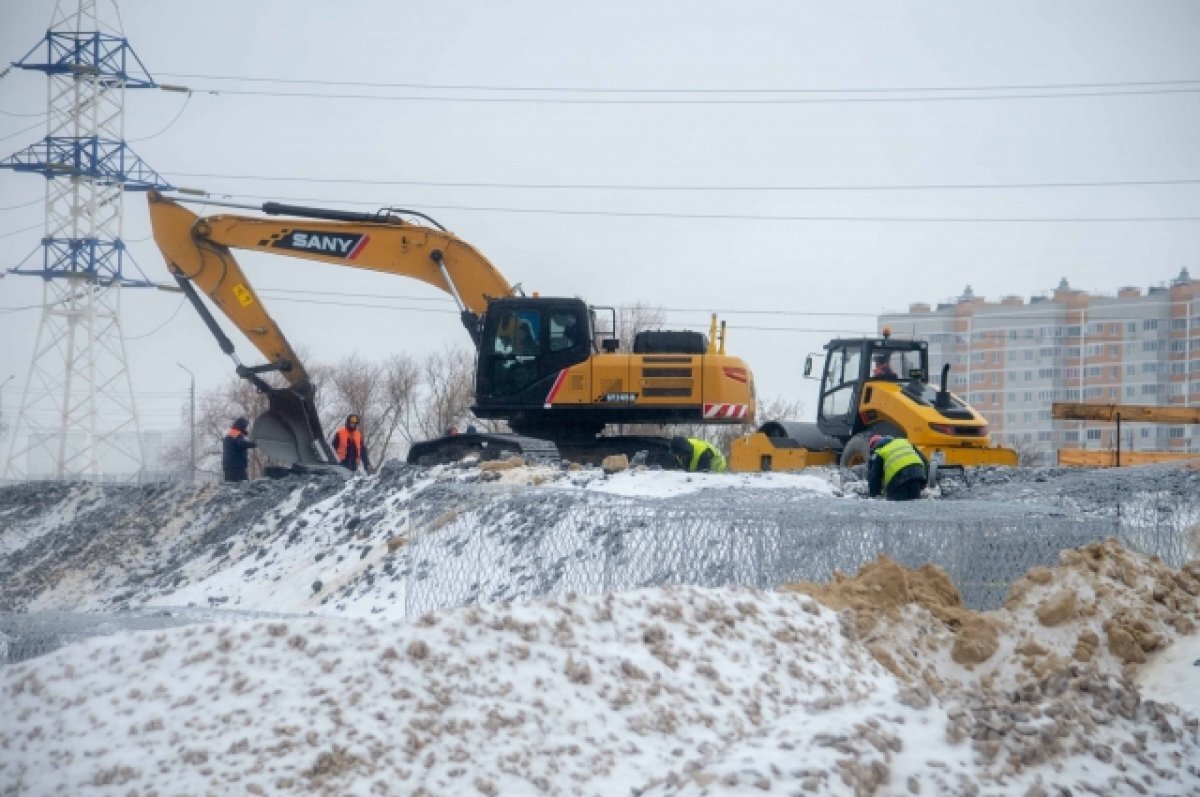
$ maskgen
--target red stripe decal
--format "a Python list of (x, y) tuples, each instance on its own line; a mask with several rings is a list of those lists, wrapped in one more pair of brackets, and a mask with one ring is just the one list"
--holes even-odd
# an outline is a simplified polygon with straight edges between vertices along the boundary
[(348, 259), (354, 259), (363, 249), (369, 240), (369, 235), (364, 234), (358, 243), (348, 255)]
[(552, 403), (558, 392), (564, 380), (567, 373), (567, 369), (561, 369), (545, 400), (544, 406), (545, 410), (551, 408)]

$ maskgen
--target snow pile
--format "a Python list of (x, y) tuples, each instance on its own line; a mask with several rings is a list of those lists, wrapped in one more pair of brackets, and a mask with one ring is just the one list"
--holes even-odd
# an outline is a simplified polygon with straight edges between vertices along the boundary
[[(889, 705), (895, 681), (840, 633), (838, 617), (804, 596), (677, 588), (518, 606), (470, 607), (407, 624), (326, 618), (201, 626), (97, 639), (0, 671), (0, 688), (9, 718), (0, 730), (0, 782), (13, 784), (12, 794), (174, 792), (446, 794), (629, 794), (630, 790), (693, 780), (747, 741), (774, 733), (793, 750), (793, 767), (846, 757), (823, 740), (853, 735), (855, 725), (899, 710)], [(765, 769), (752, 779), (759, 785), (786, 777)]]

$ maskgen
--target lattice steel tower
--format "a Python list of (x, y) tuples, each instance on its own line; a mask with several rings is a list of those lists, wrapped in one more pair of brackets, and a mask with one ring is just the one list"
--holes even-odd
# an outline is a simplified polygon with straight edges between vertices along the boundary
[(0, 168), (41, 174), (47, 179), (41, 269), (12, 269), (9, 273), (39, 276), (44, 280), (42, 316), (4, 472), (6, 476), (20, 478), (44, 474), (59, 478), (95, 479), (105, 472), (135, 473), (142, 469), (140, 426), (132, 390), (120, 320), (120, 288), (149, 284), (124, 276), (125, 247), (121, 237), (124, 191), (171, 188), (131, 151), (123, 141), (125, 89), (158, 87), (123, 36), (115, 7), (112, 20), (99, 17), (96, 0), (60, 0), (45, 37), (14, 67), (46, 73), (48, 80), (47, 134), (43, 140), (1, 161)]

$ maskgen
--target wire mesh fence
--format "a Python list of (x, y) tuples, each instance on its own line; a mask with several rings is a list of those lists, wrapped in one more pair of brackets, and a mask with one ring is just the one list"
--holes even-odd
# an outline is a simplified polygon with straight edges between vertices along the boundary
[[(394, 604), (406, 618), (462, 605), (680, 584), (771, 589), (796, 580), (827, 581), (838, 571), (852, 573), (882, 553), (912, 568), (929, 563), (945, 569), (970, 608), (989, 609), (1000, 605), (1011, 583), (1035, 565), (1056, 565), (1060, 551), (1113, 537), (1132, 550), (1159, 557), (1175, 568), (1200, 555), (1200, 491), (1181, 489), (1110, 491), (1081, 510), (1078, 496), (1041, 496), (1035, 504), (1009, 500), (979, 500), (900, 503), (809, 497), (786, 491), (713, 491), (650, 500), (567, 490), (481, 492), (479, 487), (442, 485), (424, 506), (432, 522), (414, 527), (386, 573), (374, 572), (371, 587), (396, 596)], [(150, 609), (112, 614), (26, 613), (0, 614), (0, 662), (27, 660), (78, 638), (121, 630), (159, 628), (217, 618), (280, 616), (255, 613), (184, 609)]]
[(419, 537), (406, 550), (405, 614), (409, 615), (475, 602), (512, 601), (574, 592), (589, 593), (671, 584), (773, 588), (792, 581), (826, 581), (837, 571), (852, 573), (881, 553), (913, 568), (929, 562), (946, 570), (970, 608), (987, 609), (1000, 605), (1011, 583), (1035, 565), (1055, 565), (1060, 551), (1113, 536), (1129, 547), (1178, 567), (1194, 555), (1200, 504), (1173, 495), (1132, 501), (1107, 517), (1077, 516), (1051, 509), (1035, 512), (1001, 503), (982, 506), (977, 502), (934, 519), (910, 505), (849, 501), (822, 505), (819, 513), (802, 501), (783, 509), (724, 505), (716, 500), (657, 505), (613, 500), (606, 506), (565, 506), (536, 529), (522, 523), (519, 539), (499, 527), (485, 528), (461, 517), (459, 532)]

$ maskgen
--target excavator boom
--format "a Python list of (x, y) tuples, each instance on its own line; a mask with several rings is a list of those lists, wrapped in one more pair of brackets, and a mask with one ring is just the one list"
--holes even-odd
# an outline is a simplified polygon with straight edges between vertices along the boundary
[[(417, 279), (450, 293), (458, 302), (469, 331), (477, 343), (479, 319), (490, 297), (510, 295), (512, 287), (481, 253), (448, 232), (410, 224), (388, 214), (356, 214), (266, 203), (263, 212), (300, 217), (280, 220), (229, 215), (201, 218), (176, 201), (150, 190), (148, 198), (153, 235), (173, 275), (217, 339), (223, 351), (235, 359), (238, 375), (251, 380), (268, 398), (269, 410), (256, 420), (251, 434), (269, 458), (313, 466), (331, 464), (334, 458), (322, 432), (315, 405), (315, 388), (289, 341), (264, 306), (230, 249), (239, 248), (401, 275)], [(267, 363), (252, 367), (244, 366), (198, 293), (206, 295), (260, 351)], [(259, 374), (275, 371), (289, 383), (287, 388), (272, 387)]]

